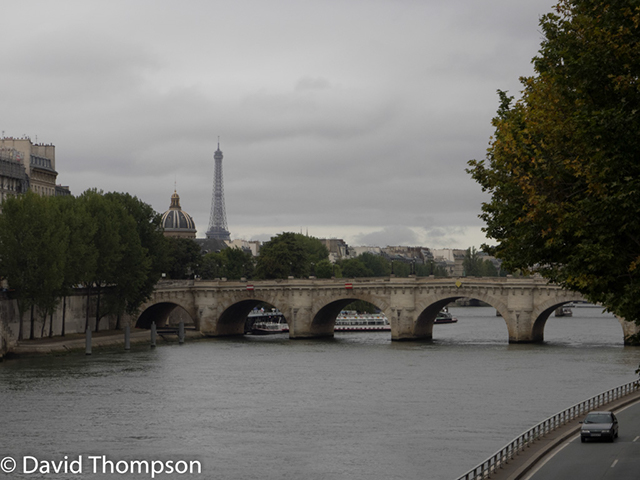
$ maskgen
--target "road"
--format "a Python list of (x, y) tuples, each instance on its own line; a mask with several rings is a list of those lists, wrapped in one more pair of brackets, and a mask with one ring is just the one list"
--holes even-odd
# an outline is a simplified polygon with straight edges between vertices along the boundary
[(573, 479), (588, 480), (614, 479), (619, 480), (640, 480), (640, 403), (636, 403), (616, 412), (619, 422), (619, 437), (613, 444), (606, 441), (589, 441), (581, 444), (579, 434), (573, 436), (554, 451), (531, 472), (523, 477), (527, 480), (569, 480)]

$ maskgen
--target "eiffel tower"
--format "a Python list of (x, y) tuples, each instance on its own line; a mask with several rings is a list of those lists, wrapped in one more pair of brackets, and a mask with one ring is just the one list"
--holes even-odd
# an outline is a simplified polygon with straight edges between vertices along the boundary
[(214, 173), (213, 191), (209, 224), (206, 234), (206, 238), (210, 238), (228, 241), (230, 240), (230, 233), (228, 230), (226, 216), (224, 197), (222, 163), (223, 156), (218, 140), (218, 147), (214, 155), (215, 162)]

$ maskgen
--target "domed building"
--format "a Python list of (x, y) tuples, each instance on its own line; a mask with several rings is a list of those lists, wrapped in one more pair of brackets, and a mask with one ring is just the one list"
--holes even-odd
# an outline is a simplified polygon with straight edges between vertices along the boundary
[(181, 209), (179, 196), (175, 190), (171, 198), (171, 204), (169, 210), (162, 215), (162, 225), (164, 229), (164, 236), (171, 237), (190, 238), (195, 239), (196, 235), (196, 230), (195, 225), (190, 215), (185, 212)]

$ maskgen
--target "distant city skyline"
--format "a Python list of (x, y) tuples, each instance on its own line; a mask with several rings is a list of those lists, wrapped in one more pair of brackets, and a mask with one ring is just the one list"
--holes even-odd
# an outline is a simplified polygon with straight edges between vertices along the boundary
[(0, 39), (12, 47), (5, 52), (6, 73), (0, 77), (3, 134), (56, 145), (58, 181), (77, 195), (90, 188), (131, 193), (161, 212), (166, 211), (175, 185), (183, 208), (193, 217), (200, 238), (206, 235), (211, 203), (212, 158), (219, 136), (225, 151), (224, 183), (227, 223), (233, 238), (266, 240), (281, 231), (307, 231), (315, 237), (341, 238), (353, 245), (416, 245), (457, 248), (478, 247), (485, 241), (478, 213), (486, 196), (465, 171), (468, 159), (483, 159), (493, 130), (490, 122), (498, 107), (498, 88), (519, 97), (519, 77), (533, 74), (531, 62), (540, 47), (539, 17), (551, 10), (552, 1), (513, 2), (508, 0), (445, 2), (336, 1), (241, 0), (220, 6), (217, 2), (189, 2), (189, 8), (175, 0), (147, 2), (60, 0), (56, 2), (4, 1)]

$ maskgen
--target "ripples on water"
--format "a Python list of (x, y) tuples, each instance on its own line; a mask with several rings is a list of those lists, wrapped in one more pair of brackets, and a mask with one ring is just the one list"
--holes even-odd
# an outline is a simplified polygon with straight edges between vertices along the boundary
[[(195, 478), (228, 480), (243, 479), (404, 479), (453, 479), (494, 452), (524, 430), (552, 414), (599, 392), (634, 379), (640, 356), (639, 348), (623, 347), (619, 321), (595, 308), (574, 308), (574, 318), (549, 318), (543, 345), (509, 345), (506, 325), (491, 307), (450, 308), (459, 321), (456, 325), (435, 325), (432, 343), (390, 342), (390, 333), (343, 333), (330, 340), (290, 340), (285, 336), (214, 339), (156, 348), (138, 347), (128, 353), (116, 350), (41, 359), (21, 359), (0, 363), (0, 455), (28, 455), (57, 460), (65, 456), (107, 455), (110, 459), (196, 459), (202, 462), (203, 474)], [(41, 478), (70, 478), (51, 474)]]

